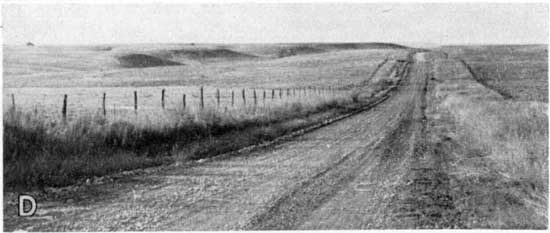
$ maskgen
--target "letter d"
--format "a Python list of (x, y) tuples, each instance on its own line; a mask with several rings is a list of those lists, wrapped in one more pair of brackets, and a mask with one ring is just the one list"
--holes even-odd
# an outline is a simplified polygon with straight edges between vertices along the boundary
[[(20, 195), (19, 196), (19, 216), (23, 217), (27, 217), (32, 216), (35, 214), (37, 207), (36, 201), (32, 196), (24, 194)], [(26, 211), (25, 210), (25, 201), (30, 202), (30, 210)]]

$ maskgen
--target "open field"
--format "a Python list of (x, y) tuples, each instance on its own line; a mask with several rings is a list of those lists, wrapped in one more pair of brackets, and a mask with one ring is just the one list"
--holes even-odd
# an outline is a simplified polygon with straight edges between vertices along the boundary
[[(286, 89), (291, 88), (296, 89), (314, 87), (318, 88), (345, 89), (349, 90), (349, 86), (364, 81), (381, 61), (387, 58), (394, 59), (405, 56), (403, 50), (346, 50), (286, 57), (279, 59), (269, 59), (239, 62), (228, 58), (223, 62), (178, 66), (125, 69), (120, 67), (109, 69), (92, 66), (84, 68), (77, 67), (78, 63), (72, 60), (66, 61), (63, 55), (64, 48), (27, 48), (14, 51), (15, 55), (11, 55), (9, 47), (6, 51), (4, 86), (4, 109), (12, 105), (11, 94), (15, 94), (16, 105), (24, 109), (36, 109), (40, 112), (43, 108), (60, 110), (64, 94), (68, 95), (68, 113), (81, 110), (94, 111), (101, 108), (103, 92), (107, 95), (106, 108), (113, 111), (128, 109), (133, 111), (134, 103), (133, 92), (137, 90), (139, 109), (150, 112), (157, 112), (161, 107), (161, 90), (166, 88), (166, 109), (174, 109), (182, 107), (182, 95), (186, 93), (186, 99), (190, 108), (196, 107), (199, 95), (200, 86), (206, 87), (204, 92), (206, 105), (213, 106), (215, 102), (214, 96), (217, 89), (220, 89), (223, 107), (229, 107), (231, 91), (235, 91), (235, 106), (242, 106), (241, 90), (245, 88), (248, 105), (253, 103), (252, 89), (258, 89), (258, 100), (263, 102), (263, 90), (267, 92), (268, 103), (272, 103), (272, 90), (278, 91), (275, 97), (279, 97), (279, 89), (285, 92), (283, 97), (287, 97)], [(29, 71), (56, 66), (49, 63), (50, 58), (42, 53), (53, 54), (58, 61), (72, 67), (70, 71), (12, 74), (9, 71), (12, 66), (23, 67), (20, 63), (11, 64), (10, 56), (17, 57), (30, 52), (34, 60), (24, 68)], [(115, 54), (103, 54), (101, 59), (108, 60), (120, 54), (136, 54), (124, 47)], [(92, 52), (79, 47), (69, 49), (80, 51), (70, 54), (88, 53)], [(294, 97), (304, 98), (307, 93), (296, 93)], [(263, 52), (266, 46), (260, 47), (256, 44), (258, 53)], [(97, 58), (102, 51), (92, 51)], [(80, 63), (88, 58), (78, 57)], [(162, 49), (156, 47), (152, 54)], [(242, 45), (237, 47), (241, 49), (247, 48)], [(27, 50), (35, 51), (36, 55)]]
[(539, 101), (548, 103), (548, 56), (547, 45), (489, 45), (485, 46), (453, 46), (443, 47), (442, 50), (446, 52), (452, 57), (459, 57), (465, 61), (472, 69), (478, 79), (482, 81), (485, 85), (497, 91), (507, 98), (512, 98), (516, 100)]
[[(136, 51), (132, 46), (115, 49), (111, 47), (65, 47), (6, 48), (4, 94), (5, 183), (10, 187), (47, 186), (63, 186), (88, 177), (104, 175), (113, 172), (149, 166), (177, 160), (198, 159), (223, 153), (259, 143), (358, 109), (380, 97), (382, 93), (396, 83), (404, 68), (396, 59), (406, 57), (407, 51), (399, 47), (387, 49), (349, 44), (341, 50), (337, 45), (308, 45), (316, 50), (315, 54), (308, 52), (305, 45), (278, 45), (265, 53), (266, 46), (237, 46), (251, 54), (211, 46), (189, 49), (175, 49), (171, 46), (145, 46)], [(62, 116), (63, 96), (67, 94), (66, 117)], [(31, 57), (26, 64), (22, 64), (23, 57)], [(140, 67), (127, 68), (130, 62)], [(94, 62), (81, 62), (89, 58)]]
[[(192, 51), (203, 51), (197, 55), (171, 60), (183, 64), (178, 66), (168, 66), (124, 68), (120, 66), (121, 61), (116, 58), (121, 56), (141, 54), (155, 56), (170, 47), (185, 48), (189, 46), (165, 45), (121, 46), (109, 51), (96, 51), (86, 47), (34, 47), (30, 49), (26, 47), (5, 48), (5, 73), (4, 86), (8, 88), (13, 87), (42, 87), (143, 86), (181, 85), (190, 86), (201, 85), (219, 87), (237, 87), (241, 88), (254, 86), (271, 87), (294, 87), (306, 84), (310, 86), (323, 85), (330, 86), (344, 82), (348, 84), (360, 80), (368, 71), (367, 67), (376, 65), (378, 60), (387, 57), (400, 57), (399, 46), (376, 46), (369, 48), (368, 44), (357, 49), (327, 49), (325, 52), (298, 54), (280, 58), (276, 55), (279, 51), (304, 45), (278, 45), (231, 45), (243, 53), (255, 57), (244, 59), (225, 56), (224, 52), (219, 52), (216, 48), (225, 48), (231, 46), (215, 45), (193, 46)], [(147, 58), (137, 63), (147, 63)]]
[[(115, 65), (105, 70), (74, 70), (38, 75), (22, 72), (5, 79), (4, 116), (5, 179), (4, 218), (7, 230), (179, 230), (378, 229), (445, 228), (546, 229), (548, 221), (548, 120), (547, 89), (538, 87), (542, 83), (547, 86), (547, 69), (542, 67), (547, 50), (541, 46), (443, 47), (434, 51), (376, 47), (385, 44), (356, 45), (302, 44), (298, 45), (209, 45), (206, 50), (188, 52), (177, 49), (177, 45), (126, 48), (125, 53), (153, 56), (163, 61), (135, 55), (125, 63), (144, 67), (127, 68)], [(16, 190), (40, 189), (31, 193), (41, 200), (35, 218), (18, 218), (16, 214)], [(64, 123), (60, 113), (63, 94), (68, 94), (68, 120)], [(133, 107), (133, 90), (138, 92), (137, 115)], [(200, 86), (204, 88), (205, 108), (200, 107)], [(107, 95), (106, 116), (102, 112), (102, 93)], [(166, 91), (165, 109), (161, 105), (161, 89)], [(12, 111), (11, 93), (15, 94), (16, 111)], [(182, 94), (187, 96), (187, 107), (183, 108)], [(116, 46), (107, 51), (118, 56)], [(258, 98), (256, 105), (252, 96), (255, 89)], [(503, 63), (516, 64), (501, 70)], [(246, 105), (241, 96), (242, 88), (246, 94)], [(219, 106), (216, 97), (217, 89), (221, 93)], [(235, 92), (235, 102), (231, 104), (231, 91)], [(516, 89), (511, 83), (525, 83)], [(36, 172), (26, 172), (31, 165)]]
[(547, 101), (548, 90), (547, 51), (546, 46), (482, 46), (443, 47), (451, 55), (449, 59), (442, 59), (435, 63), (434, 82), (429, 91), (428, 119), (433, 118), (434, 124), (433, 128), (434, 142), (447, 164), (447, 172), (455, 182), (453, 189), (456, 202), (455, 207), (461, 214), (461, 223), (468, 228), (546, 228), (548, 217), (548, 107)]

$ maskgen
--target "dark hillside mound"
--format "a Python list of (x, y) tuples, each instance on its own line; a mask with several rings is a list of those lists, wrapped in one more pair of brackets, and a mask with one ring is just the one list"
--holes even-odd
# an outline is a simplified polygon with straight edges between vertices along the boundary
[(308, 54), (326, 52), (326, 50), (318, 48), (313, 47), (308, 45), (299, 45), (297, 46), (280, 48), (277, 53), (277, 57), (285, 57), (298, 55), (303, 54)]
[(405, 49), (409, 47), (407, 47), (402, 45), (391, 43), (384, 43), (374, 42), (372, 43), (321, 43), (316, 45), (317, 48), (330, 49)]
[(396, 44), (390, 43), (312, 43), (308, 44), (289, 44), (279, 47), (275, 53), (275, 57), (285, 57), (306, 54), (319, 53), (337, 50), (367, 49), (407, 49), (408, 47)]
[(114, 48), (110, 46), (95, 46), (90, 49), (93, 51), (110, 51)]
[(227, 49), (215, 49), (201, 48), (199, 49), (188, 49), (168, 50), (162, 51), (157, 53), (158, 56), (168, 59), (178, 60), (182, 59), (199, 60), (216, 60), (214, 59), (223, 60), (233, 60), (244, 59), (255, 58), (256, 56), (244, 53), (242, 53)]
[(127, 54), (129, 55), (125, 55), (117, 57), (121, 67), (130, 68), (141, 68), (146, 67), (165, 66), (169, 66), (182, 65), (182, 64), (168, 60), (163, 59), (148, 55), (142, 54)]

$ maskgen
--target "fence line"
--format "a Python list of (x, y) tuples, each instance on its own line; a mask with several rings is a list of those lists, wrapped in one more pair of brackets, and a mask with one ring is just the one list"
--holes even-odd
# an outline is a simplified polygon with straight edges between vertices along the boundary
[[(304, 87), (286, 88), (286, 95), (283, 93), (285, 92), (283, 88), (278, 88), (279, 94), (278, 92), (280, 102), (275, 103), (276, 93), (275, 94), (277, 88), (271, 88), (271, 100), (273, 104), (285, 103), (293, 101), (304, 101), (304, 97), (309, 97), (308, 99), (321, 97), (322, 100), (332, 97), (340, 97), (342, 92), (347, 90), (335, 88), (331, 86), (325, 87), (320, 87), (308, 86)], [(261, 91), (261, 98), (263, 108), (269, 106), (266, 102), (269, 89), (259, 89), (251, 88), (252, 94), (247, 98), (252, 98), (251, 103), (255, 108), (258, 104), (259, 93), (256, 91)], [(63, 120), (67, 120), (68, 106), (68, 95), (64, 93), (61, 112)], [(106, 99), (107, 93), (103, 92), (101, 96), (101, 113), (105, 118), (107, 115), (107, 101)], [(163, 110), (169, 107), (170, 102), (167, 102), (167, 94), (166, 89), (161, 89), (161, 107)], [(220, 89), (216, 89), (214, 98), (217, 108), (224, 107), (221, 99), (222, 94)], [(201, 85), (200, 90), (199, 103), (200, 109), (205, 109), (205, 104), (204, 87)], [(133, 108), (136, 115), (138, 114), (138, 94), (136, 89), (133, 93), (134, 99)], [(187, 96), (184, 92), (181, 96), (182, 109), (189, 109)], [(241, 89), (243, 105), (246, 109), (247, 104), (246, 88)], [(234, 107), (235, 101), (235, 90), (231, 89), (231, 107)], [(16, 108), (15, 97), (13, 93), (11, 95), (11, 106), (14, 111)], [(229, 103), (225, 102), (225, 109), (227, 109)], [(111, 114), (116, 115), (116, 110), (113, 110)]]

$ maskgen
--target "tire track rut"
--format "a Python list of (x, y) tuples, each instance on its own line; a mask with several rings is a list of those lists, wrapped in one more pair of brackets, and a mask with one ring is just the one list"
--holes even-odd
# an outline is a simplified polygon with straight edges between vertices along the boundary
[(432, 61), (428, 61), (425, 65), (426, 69), (420, 104), (420, 123), (419, 136), (415, 143), (414, 148), (413, 159), (408, 172), (407, 172), (409, 179), (405, 180), (396, 190), (398, 194), (394, 200), (392, 205), (394, 217), (398, 220), (395, 225), (396, 228), (456, 228), (460, 226), (457, 221), (459, 213), (456, 211), (450, 189), (450, 178), (446, 172), (447, 168), (445, 157), (441, 149), (444, 143), (431, 139), (429, 133), (430, 128), (426, 114), (428, 89), (434, 88), (430, 83), (433, 77)]

